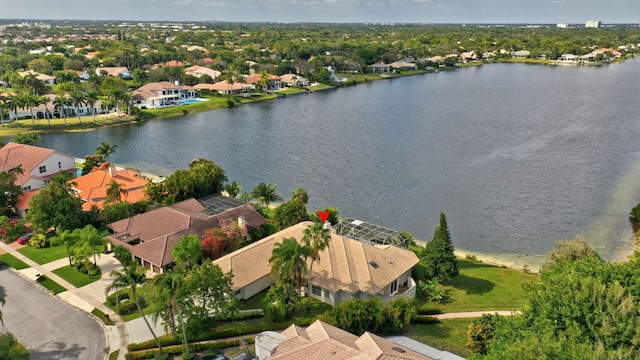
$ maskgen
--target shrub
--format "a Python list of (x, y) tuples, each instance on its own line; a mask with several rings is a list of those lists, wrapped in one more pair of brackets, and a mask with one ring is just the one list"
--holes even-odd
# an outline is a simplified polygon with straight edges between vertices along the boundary
[(440, 323), (439, 319), (432, 316), (418, 315), (413, 319), (413, 323), (418, 324), (433, 324)]
[(108, 296), (106, 300), (107, 304), (111, 306), (115, 306), (117, 304), (118, 300), (118, 298), (120, 302), (125, 301), (130, 299), (130, 295), (128, 290), (124, 289), (126, 290), (121, 290)]
[(233, 100), (229, 99), (226, 102), (226, 104), (228, 108), (232, 108), (235, 107), (235, 102)]
[(197, 356), (193, 353), (182, 353), (180, 357), (181, 357), (181, 360), (191, 360), (195, 359), (195, 356)]
[(154, 360), (168, 360), (169, 356), (169, 354), (165, 352), (159, 353), (161, 352), (155, 353)]
[(418, 309), (417, 310), (417, 314), (420, 315), (432, 315), (441, 314), (442, 312), (440, 309), (436, 308), (420, 308)]
[(477, 261), (478, 261), (477, 257), (475, 255), (471, 254), (466, 254), (465, 257), (466, 260)]
[(129, 314), (137, 310), (136, 302), (132, 301), (127, 301), (125, 302), (121, 302), (119, 307), (118, 305), (117, 310), (117, 311), (119, 315), (124, 315)]
[(31, 237), (29, 241), (29, 246), (33, 247), (38, 249), (47, 247), (49, 245), (49, 241), (48, 240), (44, 234), (36, 234)]

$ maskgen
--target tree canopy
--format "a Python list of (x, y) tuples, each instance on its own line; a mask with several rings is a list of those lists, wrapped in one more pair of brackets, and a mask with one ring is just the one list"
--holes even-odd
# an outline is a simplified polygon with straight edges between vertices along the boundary
[(459, 271), (457, 264), (453, 245), (451, 240), (446, 218), (445, 213), (441, 211), (439, 224), (436, 228), (433, 239), (427, 243), (421, 255), (421, 259), (426, 265), (427, 274), (432, 278), (449, 279), (458, 275)]

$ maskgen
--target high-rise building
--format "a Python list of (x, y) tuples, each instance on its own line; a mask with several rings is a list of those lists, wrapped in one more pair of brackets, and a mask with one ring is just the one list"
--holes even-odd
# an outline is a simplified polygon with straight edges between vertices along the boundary
[(588, 28), (598, 28), (601, 26), (601, 22), (596, 20), (585, 21), (585, 27)]

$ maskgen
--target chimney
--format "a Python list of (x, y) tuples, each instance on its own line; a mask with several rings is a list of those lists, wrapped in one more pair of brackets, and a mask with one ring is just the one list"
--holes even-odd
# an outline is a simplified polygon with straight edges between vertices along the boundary
[(331, 222), (327, 220), (323, 225), (323, 229), (327, 229), (330, 230), (332, 229)]
[(244, 217), (245, 216), (239, 216), (237, 222), (238, 220), (238, 225), (241, 229), (245, 227), (245, 223), (246, 221)]
[(116, 167), (112, 165), (108, 167), (108, 172), (110, 177), (115, 177), (117, 173)]

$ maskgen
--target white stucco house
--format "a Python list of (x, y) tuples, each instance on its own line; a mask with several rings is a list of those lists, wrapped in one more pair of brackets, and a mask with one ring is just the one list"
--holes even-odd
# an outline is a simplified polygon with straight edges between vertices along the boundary
[(134, 105), (139, 108), (159, 108), (178, 105), (184, 100), (193, 99), (197, 96), (195, 88), (190, 86), (183, 86), (166, 81), (164, 82), (159, 82), (149, 83), (142, 86), (133, 92)]

